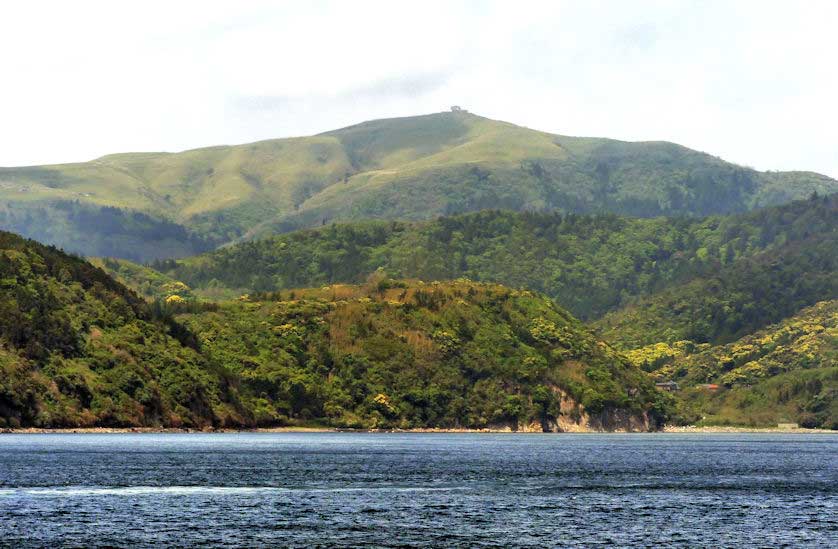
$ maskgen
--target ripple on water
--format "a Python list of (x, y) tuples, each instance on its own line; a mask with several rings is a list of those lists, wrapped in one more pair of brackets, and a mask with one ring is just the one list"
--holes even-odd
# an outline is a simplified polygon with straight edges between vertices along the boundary
[(82, 546), (122, 545), (249, 546), (270, 544), (304, 546), (321, 544), (354, 546), (485, 546), (604, 545), (737, 546), (754, 544), (823, 547), (838, 546), (838, 439), (831, 436), (766, 435), (679, 436), (663, 435), (577, 436), (272, 433), (216, 435), (11, 436), (0, 438), (0, 545), (41, 546), (67, 543)]

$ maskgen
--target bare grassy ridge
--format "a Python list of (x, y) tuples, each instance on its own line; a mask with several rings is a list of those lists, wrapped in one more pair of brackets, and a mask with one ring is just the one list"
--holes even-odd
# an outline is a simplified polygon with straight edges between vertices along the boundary
[[(212, 147), (175, 153), (121, 153), (82, 163), (0, 169), (0, 227), (35, 237), (40, 226), (39, 215), (49, 224), (54, 216), (65, 225), (63, 231), (36, 236), (87, 255), (121, 255), (103, 249), (108, 243), (99, 236), (114, 232), (91, 221), (103, 206), (129, 210), (118, 231), (127, 234), (123, 250), (136, 260), (187, 255), (201, 247), (338, 221), (362, 219), (426, 219), (440, 215), (494, 208), (575, 212), (605, 211), (639, 216), (727, 214), (805, 197), (816, 191), (824, 195), (838, 190), (838, 181), (807, 172), (757, 172), (667, 142), (634, 143), (553, 135), (465, 113), (439, 113), (431, 115), (374, 121), (315, 136), (264, 141), (241, 145)], [(138, 250), (141, 244), (160, 240), (132, 225), (130, 212), (141, 211), (155, 221), (174, 223), (187, 233), (161, 245)], [(83, 220), (62, 215), (60, 204), (77, 203), (89, 211)]]

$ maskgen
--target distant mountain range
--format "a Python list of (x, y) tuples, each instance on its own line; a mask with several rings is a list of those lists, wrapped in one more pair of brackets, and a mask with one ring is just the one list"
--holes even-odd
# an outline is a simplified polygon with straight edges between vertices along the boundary
[(142, 261), (197, 254), (231, 242), (336, 222), (363, 219), (418, 220), (491, 208), (536, 212), (613, 213), (639, 217), (666, 215), (700, 216), (733, 213), (838, 191), (838, 181), (812, 172), (759, 172), (675, 144), (663, 142), (632, 142), (554, 135), (462, 112), (448, 112), (421, 116), (372, 121), (310, 137), (269, 140), (245, 145), (211, 147), (176, 153), (132, 153), (111, 155), (83, 163), (0, 169), (0, 227), (86, 255), (112, 256)]

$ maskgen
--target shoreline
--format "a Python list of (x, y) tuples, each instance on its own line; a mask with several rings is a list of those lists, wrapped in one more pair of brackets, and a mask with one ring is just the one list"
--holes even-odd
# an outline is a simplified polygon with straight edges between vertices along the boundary
[(678, 434), (679, 433), (705, 433), (709, 434), (732, 433), (800, 434), (838, 434), (838, 430), (823, 429), (791, 428), (766, 427), (762, 428), (758, 427), (717, 426), (666, 426), (663, 430), (664, 433)]
[(0, 428), (0, 435), (5, 434), (193, 434), (197, 433), (208, 434), (241, 433), (389, 433), (462, 434), (552, 434), (556, 435), (567, 434), (636, 434), (640, 433), (659, 434), (734, 434), (738, 433), (771, 434), (838, 434), (838, 430), (770, 427), (765, 428), (724, 426), (667, 426), (659, 431), (580, 431), (553, 433), (546, 433), (534, 431), (514, 431), (510, 429), (455, 429), (433, 428), (401, 429), (348, 429), (324, 427), (302, 427), (289, 426), (279, 427), (244, 429), (208, 429), (136, 427), (38, 428)]

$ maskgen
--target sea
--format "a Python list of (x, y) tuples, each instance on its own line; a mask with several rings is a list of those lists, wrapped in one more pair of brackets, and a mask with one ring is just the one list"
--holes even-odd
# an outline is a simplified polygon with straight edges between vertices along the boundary
[(0, 434), (0, 547), (660, 547), (838, 547), (838, 436), (827, 434), (501, 434), (285, 432), (281, 433), (157, 434)]

